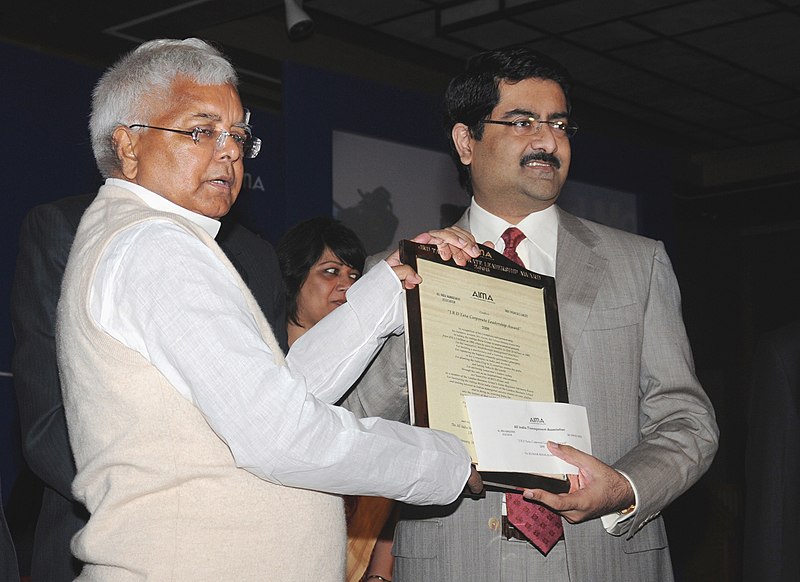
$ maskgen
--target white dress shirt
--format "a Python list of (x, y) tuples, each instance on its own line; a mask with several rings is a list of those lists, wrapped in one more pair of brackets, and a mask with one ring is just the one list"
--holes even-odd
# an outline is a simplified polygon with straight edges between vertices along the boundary
[[(260, 334), (233, 275), (205, 244), (172, 221), (151, 220), (128, 228), (114, 238), (102, 255), (92, 286), (89, 309), (95, 322), (114, 338), (146, 357), (180, 393), (200, 409), (213, 429), (229, 445), (237, 465), (271, 482), (335, 493), (378, 495), (419, 504), (451, 502), (458, 496), (470, 473), (469, 457), (460, 441), (452, 435), (378, 419), (356, 419), (350, 412), (332, 405), (356, 380), (388, 335), (402, 331), (402, 286), (387, 263), (379, 264), (347, 291), (348, 301), (294, 343), (284, 365), (279, 365)], [(215, 236), (219, 222), (193, 213), (144, 188), (125, 181), (110, 179), (107, 183), (131, 190), (151, 207), (182, 215)]]
[[(530, 214), (517, 224), (513, 225), (483, 209), (473, 198), (470, 206), (469, 223), (470, 230), (478, 242), (492, 241), (498, 252), (502, 253), (506, 246), (501, 236), (507, 228), (514, 226), (523, 232), (526, 236), (517, 246), (516, 251), (526, 268), (541, 274), (555, 277), (558, 227), (558, 215), (554, 204), (544, 210)], [(600, 517), (605, 529), (613, 535), (621, 535), (629, 529), (630, 519), (635, 514), (635, 510), (623, 514), (618, 512)], [(635, 484), (625, 473), (620, 472), (630, 483), (638, 503), (638, 494)]]
[(470, 209), (469, 221), (470, 229), (477, 242), (491, 241), (498, 252), (502, 253), (505, 248), (505, 244), (501, 237), (505, 230), (511, 227), (516, 227), (524, 233), (526, 238), (519, 242), (516, 251), (526, 268), (544, 275), (555, 277), (558, 222), (558, 217), (555, 206), (551, 206), (544, 210), (530, 214), (517, 224), (513, 225), (496, 216), (479, 206), (473, 197)]

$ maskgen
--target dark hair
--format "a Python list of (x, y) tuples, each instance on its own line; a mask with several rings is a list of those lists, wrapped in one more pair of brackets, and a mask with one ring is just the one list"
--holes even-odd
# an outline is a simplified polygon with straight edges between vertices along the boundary
[(444, 123), (451, 154), (458, 170), (460, 184), (471, 196), (472, 192), (471, 176), (469, 166), (462, 164), (452, 139), (452, 129), (456, 123), (463, 123), (468, 127), (473, 137), (478, 141), (482, 138), (484, 127), (483, 120), (487, 118), (499, 101), (499, 86), (501, 81), (514, 83), (531, 78), (556, 81), (563, 91), (567, 102), (568, 112), (571, 107), (570, 96), (572, 81), (568, 71), (558, 62), (543, 54), (524, 47), (512, 47), (504, 49), (479, 53), (468, 60), (465, 71), (455, 77), (450, 82), (444, 96)]
[(340, 222), (328, 216), (320, 216), (300, 223), (288, 230), (281, 238), (276, 248), (285, 291), (287, 321), (299, 325), (297, 318), (297, 298), (311, 268), (319, 259), (327, 246), (342, 262), (363, 273), (366, 254), (363, 244), (352, 230)]

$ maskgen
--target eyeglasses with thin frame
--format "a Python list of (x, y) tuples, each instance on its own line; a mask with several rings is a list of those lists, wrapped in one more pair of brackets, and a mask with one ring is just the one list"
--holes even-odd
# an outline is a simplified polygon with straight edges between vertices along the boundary
[(509, 121), (486, 119), (483, 120), (484, 123), (503, 125), (512, 127), (515, 134), (521, 136), (528, 136), (532, 135), (538, 131), (542, 124), (546, 124), (553, 130), (556, 135), (562, 135), (568, 138), (573, 137), (579, 129), (576, 123), (564, 119), (542, 120), (529, 116)]
[(127, 126), (130, 128), (146, 128), (170, 132), (190, 136), (195, 144), (199, 144), (214, 143), (215, 151), (223, 149), (228, 137), (232, 138), (239, 148), (243, 158), (251, 159), (256, 157), (260, 151), (261, 143), (260, 139), (252, 136), (248, 133), (232, 133), (224, 130), (196, 127), (191, 130), (185, 130), (161, 127), (142, 124), (134, 124)]

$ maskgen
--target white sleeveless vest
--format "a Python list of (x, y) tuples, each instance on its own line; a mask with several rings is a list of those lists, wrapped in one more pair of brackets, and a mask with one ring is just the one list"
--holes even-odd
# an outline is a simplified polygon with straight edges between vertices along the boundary
[(223, 581), (343, 581), (346, 537), (342, 500), (337, 496), (275, 485), (236, 467), (228, 446), (212, 430), (198, 409), (180, 395), (152, 364), (136, 351), (126, 348), (94, 324), (89, 314), (89, 291), (100, 256), (113, 237), (127, 227), (146, 220), (165, 219), (177, 223), (206, 244), (228, 268), (247, 299), (248, 306), (279, 366), (284, 364), (282, 354), (268, 324), (249, 290), (214, 240), (205, 231), (179, 216), (152, 210), (134, 194), (122, 188), (104, 185), (81, 221), (67, 265), (58, 309), (57, 348), (68, 427), (77, 467), (73, 493), (92, 513), (88, 524), (72, 539), (72, 552), (86, 564), (79, 580)]

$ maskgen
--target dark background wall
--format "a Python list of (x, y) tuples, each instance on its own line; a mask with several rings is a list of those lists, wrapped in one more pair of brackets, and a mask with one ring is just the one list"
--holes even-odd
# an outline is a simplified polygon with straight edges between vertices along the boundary
[[(796, 222), (774, 227), (769, 219), (743, 222), (741, 208), (751, 206), (754, 213), (781, 214), (769, 201), (782, 199), (781, 185), (752, 184), (738, 192), (683, 199), (674, 193), (683, 168), (674, 167), (671, 153), (582, 130), (574, 142), (571, 177), (587, 183), (628, 191), (637, 194), (641, 233), (665, 240), (684, 293), (684, 311), (699, 373), (715, 405), (723, 433), (720, 452), (709, 474), (665, 512), (669, 531), (671, 524), (692, 524), (671, 537), (677, 573), (682, 580), (734, 580), (738, 578), (742, 511), (744, 500), (742, 469), (745, 404), (749, 389), (749, 360), (755, 340), (763, 332), (800, 315), (795, 298), (800, 237)], [(265, 142), (260, 157), (247, 163), (245, 187), (234, 211), (242, 222), (274, 243), (287, 227), (305, 218), (331, 212), (331, 130), (343, 130), (443, 151), (447, 149), (440, 127), (438, 98), (285, 61), (281, 114), (253, 107), (254, 130)], [(96, 191), (101, 181), (91, 154), (87, 128), (90, 91), (101, 70), (12, 45), (0, 44), (4, 110), (8, 113), (0, 146), (6, 187), (0, 239), (0, 304), (7, 306), (17, 250), (17, 238), (22, 217), (34, 205), (70, 195)], [(12, 381), (8, 374), (13, 343), (8, 307), (0, 310), (0, 414), (0, 465), (4, 502), (19, 536), (24, 536), (28, 518), (19, 486), (34, 487), (21, 459)]]

